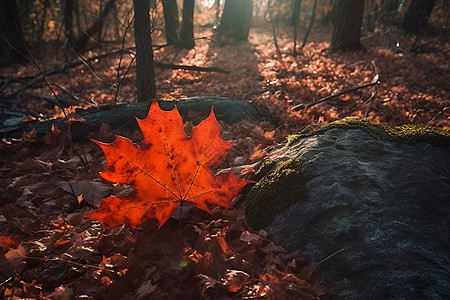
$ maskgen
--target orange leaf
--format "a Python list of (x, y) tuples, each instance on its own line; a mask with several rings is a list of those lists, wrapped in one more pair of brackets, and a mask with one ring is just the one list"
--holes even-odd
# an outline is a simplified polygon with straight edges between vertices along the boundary
[(103, 150), (106, 158), (106, 168), (100, 175), (105, 179), (112, 182), (128, 184), (134, 188), (131, 195), (103, 199), (97, 211), (87, 215), (87, 217), (105, 222), (109, 226), (114, 227), (125, 224), (135, 229), (148, 219), (157, 219), (160, 227), (164, 224), (180, 204), (187, 203), (209, 212), (208, 205), (218, 205), (224, 207), (231, 208), (231, 200), (249, 181), (243, 180), (236, 177), (230, 172), (215, 176), (210, 168), (223, 162), (233, 142), (224, 141), (220, 135), (220, 127), (212, 109), (208, 118), (192, 129), (192, 137), (187, 136), (184, 130), (182, 120), (176, 107), (171, 112), (162, 111), (156, 102), (152, 102), (147, 118), (143, 120), (137, 120), (144, 137), (144, 143), (141, 147), (133, 143), (128, 139), (118, 136), (113, 143), (107, 144), (95, 141)]
[(18, 236), (6, 235), (1, 235), (0, 238), (0, 248), (4, 250), (5, 251), (9, 250), (12, 247), (18, 246), (20, 242), (20, 238)]

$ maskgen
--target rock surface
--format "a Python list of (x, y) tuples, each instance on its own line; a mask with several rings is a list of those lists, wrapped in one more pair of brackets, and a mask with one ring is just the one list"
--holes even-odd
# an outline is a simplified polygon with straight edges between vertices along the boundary
[[(300, 138), (284, 146), (282, 154), (264, 164), (257, 174), (258, 183), (249, 191), (245, 202), (249, 224), (256, 228), (265, 228), (273, 240), (290, 251), (303, 249), (317, 267), (326, 283), (337, 285), (338, 289), (335, 299), (448, 299), (450, 292), (449, 230), (450, 216), (450, 147), (419, 143), (413, 145), (385, 140), (365, 130), (354, 128), (347, 129), (335, 128), (312, 136)], [(332, 257), (321, 261), (334, 253)]]

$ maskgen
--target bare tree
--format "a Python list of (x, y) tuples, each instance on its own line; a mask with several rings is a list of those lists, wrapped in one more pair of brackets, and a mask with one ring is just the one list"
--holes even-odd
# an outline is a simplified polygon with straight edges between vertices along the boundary
[(364, 8), (364, 1), (358, 0), (336, 0), (334, 8), (334, 28), (332, 37), (331, 48), (334, 50), (355, 50), (361, 48), (360, 37), (360, 33)]
[(81, 33), (76, 43), (75, 44), (76, 48), (80, 51), (84, 51), (90, 39), (103, 28), (103, 25), (107, 16), (110, 12), (115, 4), (115, 0), (109, 0), (102, 11), (100, 13), (99, 18), (95, 21), (93, 25), (86, 30)]
[(290, 25), (293, 26), (298, 26), (299, 22), (299, 18), (302, 1), (303, 0), (291, 0), (291, 5), (292, 13), (290, 19)]
[(167, 44), (178, 44), (178, 36), (177, 32), (179, 28), (179, 24), (178, 7), (176, 0), (162, 0), (163, 7), (163, 11), (165, 23), (166, 36)]
[(150, 100), (156, 98), (156, 90), (152, 44), (150, 25), (150, 18), (149, 14), (150, 6), (150, 2), (145, 0), (133, 0), (135, 15), (135, 22), (134, 26), (135, 32), (136, 56), (136, 72), (138, 101), (141, 102)]
[(399, 7), (401, 1), (399, 0), (385, 0), (382, 2), (381, 9), (381, 22), (383, 25), (388, 27), (393, 25), (393, 17), (394, 13)]
[(215, 22), (217, 23), (219, 22), (220, 8), (221, 5), (220, 4), (221, 1), (219, 0), (215, 0), (214, 6), (215, 12)]
[(27, 61), (28, 53), (22, 34), (21, 23), (19, 18), (16, 0), (8, 0), (10, 1), (1, 0), (0, 3), (0, 66), (5, 66), (17, 63), (23, 63)]
[(72, 43), (73, 37), (73, 1), (71, 0), (65, 0), (63, 3), (64, 6), (63, 13), (64, 33), (66, 38), (68, 42)]
[(194, 48), (195, 44), (194, 37), (194, 33), (193, 18), (194, 14), (195, 0), (183, 0), (183, 6), (182, 21), (179, 45), (181, 48), (190, 49)]
[(239, 41), (247, 41), (250, 28), (252, 15), (253, 5), (252, 0), (226, 0), (219, 28), (219, 33), (225, 36), (234, 38)]
[(420, 34), (428, 28), (428, 20), (431, 13), (437, 0), (411, 0), (404, 18), (402, 24), (402, 28), (409, 33)]

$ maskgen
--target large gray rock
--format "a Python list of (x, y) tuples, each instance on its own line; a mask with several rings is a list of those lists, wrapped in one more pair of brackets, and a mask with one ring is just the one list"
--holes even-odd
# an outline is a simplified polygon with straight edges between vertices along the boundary
[[(304, 249), (313, 264), (321, 262), (317, 267), (326, 283), (338, 285), (337, 299), (450, 299), (449, 225), (450, 215), (450, 146), (434, 146), (428, 143), (409, 144), (387, 140), (374, 133), (382, 127), (375, 126), (376, 130), (352, 128), (340, 128), (331, 126), (329, 130), (311, 136), (295, 139), (283, 147), (283, 154), (265, 163), (257, 174), (257, 183), (249, 192), (245, 203), (249, 222), (254, 228), (265, 228), (273, 240), (290, 251)], [(445, 145), (448, 141), (448, 131), (442, 138)], [(334, 253), (337, 255), (321, 261)], [(392, 136), (384, 132), (384, 138)]]

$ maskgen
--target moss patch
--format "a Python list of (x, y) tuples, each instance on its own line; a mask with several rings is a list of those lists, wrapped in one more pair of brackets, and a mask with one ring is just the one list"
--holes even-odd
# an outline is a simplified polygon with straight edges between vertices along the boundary
[(322, 133), (327, 130), (335, 128), (345, 128), (343, 129), (359, 128), (377, 136), (382, 139), (387, 140), (411, 144), (414, 144), (422, 142), (440, 146), (450, 146), (450, 130), (445, 130), (426, 125), (405, 125), (392, 127), (379, 124), (368, 120), (355, 117), (349, 117), (328, 124), (318, 125), (310, 125), (300, 132), (292, 135), (288, 137), (288, 146), (298, 140), (298, 139)]
[[(249, 189), (244, 203), (247, 208), (246, 212), (249, 224), (255, 229), (260, 229), (266, 227), (271, 223), (276, 215), (285, 211), (293, 204), (299, 201), (308, 200), (308, 195), (305, 184), (315, 176), (311, 174), (304, 174), (300, 171), (301, 167), (301, 163), (298, 158), (292, 158), (285, 161), (279, 159), (269, 160), (265, 161), (253, 178), (257, 183)], [(411, 144), (424, 142), (440, 146), (450, 146), (450, 131), (436, 128), (431, 126), (419, 125), (407, 125), (392, 127), (383, 125), (364, 119), (353, 117), (350, 117), (324, 125), (313, 125), (309, 126), (297, 134), (289, 136), (287, 145), (283, 147), (287, 147), (302, 138), (322, 133), (330, 129), (337, 128), (350, 129), (357, 128), (362, 129), (381, 139)]]
[(278, 161), (270, 160), (266, 161), (256, 174), (254, 180), (259, 180), (250, 190), (247, 195), (245, 202), (247, 218), (251, 227), (258, 230), (270, 224), (273, 220), (276, 214), (287, 210), (293, 204), (302, 200), (307, 200), (307, 194), (305, 184), (315, 176), (306, 175), (300, 172), (300, 162), (296, 158), (292, 158), (286, 161)]

